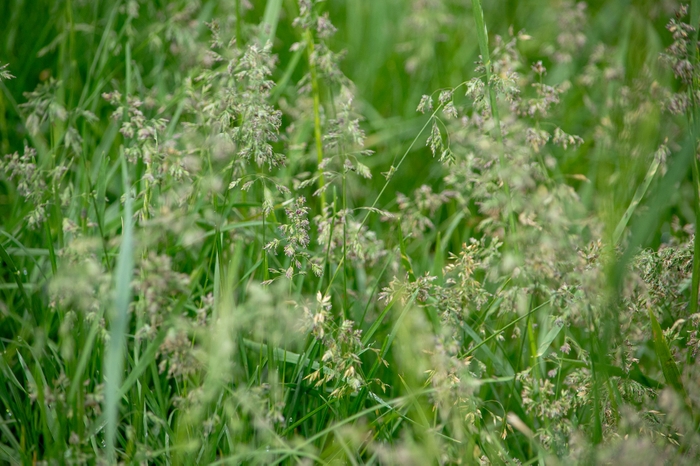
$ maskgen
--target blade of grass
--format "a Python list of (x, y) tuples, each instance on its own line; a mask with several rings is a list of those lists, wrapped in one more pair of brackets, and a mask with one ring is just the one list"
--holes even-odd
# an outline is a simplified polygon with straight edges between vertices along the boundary
[(531, 315), (543, 307), (551, 303), (554, 299), (550, 299), (532, 309), (525, 314), (515, 319), (488, 337), (482, 340), (478, 337), (479, 343), (467, 351), (466, 356), (474, 353), (478, 348), (487, 343), (491, 340), (498, 337), (500, 335), (506, 330), (524, 319), (526, 319)]
[[(673, 157), (669, 159), (669, 166), (666, 174), (660, 181), (654, 197), (650, 200), (648, 209), (633, 224), (630, 239), (625, 251), (616, 262), (610, 276), (611, 289), (618, 290), (619, 296), (628, 265), (640, 248), (646, 245), (650, 235), (657, 230), (658, 223), (668, 208), (671, 200), (670, 196), (661, 193), (671, 193), (677, 185), (686, 175), (695, 155), (695, 143), (691, 138), (687, 138), (681, 150)], [(606, 344), (603, 339), (600, 344)]]
[[(6, 231), (0, 230), (0, 234), (8, 238), (12, 243), (16, 245), (16, 248), (12, 248), (8, 247), (5, 249), (8, 256), (22, 257), (20, 256), (30, 257), (34, 264), (47, 282), (49, 279), (44, 272), (42, 267), (37, 260), (36, 257), (50, 255), (50, 251), (45, 249), (27, 248), (16, 238)], [(25, 282), (25, 287), (30, 284)]]
[(310, 72), (313, 101), (314, 127), (314, 134), (318, 168), (320, 172), (318, 184), (320, 192), (321, 208), (322, 213), (325, 209), (326, 205), (325, 182), (322, 167), (324, 157), (323, 150), (323, 146), (320, 111), (320, 91), (315, 60), (314, 45), (313, 35), (310, 29), (306, 29), (304, 36), (306, 45), (308, 64)]
[[(488, 90), (491, 113), (494, 123), (494, 130), (499, 148), (499, 161), (501, 170), (505, 170), (506, 166), (503, 139), (495, 89), (492, 80), (490, 55), (488, 43), (488, 33), (480, 0), (472, 0), (472, 7), (473, 17), (476, 24), (476, 33), (483, 64), (485, 69), (486, 85)], [(510, 207), (509, 217), (511, 232), (515, 232), (515, 216), (512, 207)], [(506, 196), (511, 204), (511, 200), (509, 184), (503, 179), (503, 184)]]
[(132, 202), (126, 160), (122, 148), (121, 159), (125, 201), (123, 220), (122, 240), (115, 270), (115, 280), (114, 303), (108, 314), (110, 325), (110, 338), (106, 349), (105, 362), (105, 394), (104, 409), (106, 421), (106, 436), (105, 440), (108, 460), (111, 464), (116, 462), (115, 444), (119, 419), (119, 393), (123, 372), (126, 342), (125, 340), (129, 316), (128, 310), (131, 299), (131, 283), (134, 267), (134, 246)]
[(57, 269), (57, 265), (56, 256), (54, 249), (54, 244), (52, 236), (50, 227), (48, 222), (44, 222), (45, 230), (46, 231), (49, 254), (52, 270), (53, 276), (56, 276)]
[(661, 365), (664, 376), (668, 384), (676, 390), (685, 399), (687, 395), (681, 379), (680, 372), (664, 336), (661, 328), (652, 309), (648, 309), (652, 330), (653, 339), (655, 351)]
[(21, 279), (21, 273), (18, 269), (14, 262), (0, 242), (0, 257), (6, 264), (11, 275), (16, 283), (27, 312), (30, 312), (31, 308), (31, 301), (27, 295)]
[(554, 324), (544, 336), (539, 343), (536, 356), (539, 357), (543, 356), (546, 351), (559, 334), (563, 328), (563, 324), (559, 325), (555, 322)]
[(300, 60), (304, 53), (304, 49), (298, 49), (293, 55), (283, 75), (276, 83), (275, 87), (272, 89), (270, 97), (270, 102), (273, 103), (277, 102), (287, 86)]
[[(691, 163), (692, 167), (692, 179), (694, 198), (695, 229), (692, 276), (691, 281), (691, 295), (689, 311), (689, 315), (695, 315), (698, 311), (698, 305), (700, 282), (700, 241), (698, 238), (698, 232), (700, 232), (700, 169), (698, 166), (698, 159), (696, 155)], [(698, 134), (698, 125), (700, 125), (700, 109), (697, 108), (697, 103), (695, 99), (690, 100), (694, 103), (689, 114), (689, 124), (693, 141), (697, 148)], [(691, 0), (691, 7), (690, 18), (691, 24), (694, 28), (694, 40), (691, 44), (697, 44), (700, 31), (698, 27), (698, 22), (700, 19), (700, 0)], [(697, 67), (699, 56), (699, 52), (697, 46), (693, 45), (691, 56), (694, 66)], [(695, 81), (693, 81), (690, 88), (691, 92), (691, 97), (696, 95)]]
[(93, 346), (99, 330), (100, 328), (100, 319), (94, 319), (91, 326), (88, 336), (80, 354), (78, 364), (72, 376), (72, 379), (68, 394), (68, 400), (73, 400), (78, 392), (79, 386), (82, 382), (82, 376), (90, 359), (93, 355)]
[[(167, 335), (167, 330), (162, 330), (157, 335), (145, 351), (142, 353), (138, 363), (129, 370), (129, 374), (118, 389), (116, 393), (116, 397), (119, 401), (124, 397), (142, 374), (154, 363), (157, 351)], [(89, 430), (89, 435), (94, 436), (107, 425), (107, 415), (104, 413), (93, 422)]]
[(269, 41), (274, 40), (277, 26), (279, 21), (282, 4), (282, 0), (267, 0), (266, 7), (262, 23), (260, 25), (260, 37), (259, 35), (260, 43), (264, 46)]
[(409, 281), (414, 282), (416, 279), (409, 257), (406, 252), (406, 246), (400, 223), (398, 221), (397, 226), (398, 235), (400, 250), (401, 262), (409, 277)]
[(656, 153), (651, 163), (643, 181), (636, 190), (632, 200), (626, 211), (620, 220), (613, 233), (613, 244), (617, 245), (628, 223), (647, 191), (660, 165), (662, 159), (660, 151)]

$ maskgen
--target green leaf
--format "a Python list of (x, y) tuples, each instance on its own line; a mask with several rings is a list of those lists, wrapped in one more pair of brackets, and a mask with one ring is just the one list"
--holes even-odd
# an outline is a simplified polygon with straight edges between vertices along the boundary
[(125, 342), (129, 317), (128, 310), (131, 299), (131, 283), (134, 267), (134, 246), (132, 200), (130, 193), (126, 160), (122, 149), (121, 159), (125, 198), (125, 206), (123, 216), (123, 227), (122, 240), (115, 270), (115, 291), (113, 308), (109, 310), (108, 314), (110, 326), (110, 338), (106, 349), (105, 362), (105, 400), (106, 436), (105, 440), (107, 451), (107, 456), (110, 462), (115, 462), (115, 444), (119, 419), (119, 408), (121, 379), (123, 375)]
[(13, 278), (16, 283), (21, 296), (26, 308), (27, 313), (31, 311), (31, 302), (25, 291), (21, 278), (21, 274), (19, 270), (14, 263), (14, 262), (1, 243), (0, 246), (0, 257), (6, 264)]
[(276, 34), (276, 30), (279, 20), (282, 4), (282, 0), (268, 0), (266, 6), (262, 23), (260, 25), (260, 36), (259, 36), (261, 44), (265, 45), (269, 41), (273, 41)]
[(399, 242), (401, 257), (401, 262), (408, 274), (410, 282), (414, 282), (416, 279), (411, 263), (406, 251), (406, 246), (400, 223), (398, 221), (397, 226), (399, 237)]
[(624, 214), (620, 220), (613, 234), (613, 243), (618, 244), (624, 230), (649, 187), (659, 167), (662, 160), (660, 156), (655, 155), (642, 183), (636, 190), (632, 201)]
[(558, 325), (556, 322), (551, 329), (548, 331), (542, 339), (539, 345), (537, 352), (537, 357), (542, 357), (551, 344), (556, 338), (562, 329), (564, 325)]
[(672, 386), (675, 390), (685, 398), (687, 396), (681, 379), (679, 370), (669, 348), (660, 326), (652, 310), (653, 309), (649, 309), (649, 313), (652, 329), (654, 345), (657, 356), (661, 365), (664, 376), (668, 384)]

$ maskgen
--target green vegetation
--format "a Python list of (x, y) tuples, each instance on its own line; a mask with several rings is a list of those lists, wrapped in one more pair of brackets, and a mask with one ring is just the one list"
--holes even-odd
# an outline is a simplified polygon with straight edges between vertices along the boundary
[(686, 8), (671, 1), (543, 1), (369, 0), (163, 1), (5, 0), (0, 9), (0, 464), (53, 464), (700, 464), (700, 314), (697, 307), (700, 276), (698, 139), (700, 131), (699, 0)]

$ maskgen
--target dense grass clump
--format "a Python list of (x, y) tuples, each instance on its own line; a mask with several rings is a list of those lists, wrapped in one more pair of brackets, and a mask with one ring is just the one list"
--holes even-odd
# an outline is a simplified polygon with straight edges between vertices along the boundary
[(6, 0), (0, 12), (0, 463), (21, 464), (688, 464), (700, 463), (700, 311), (700, 243), (695, 240), (700, 214), (698, 147), (700, 113), (699, 0), (688, 6), (653, 0), (633, 2), (504, 0), (499, 2), (424, 0), (117, 1), (111, 2)]

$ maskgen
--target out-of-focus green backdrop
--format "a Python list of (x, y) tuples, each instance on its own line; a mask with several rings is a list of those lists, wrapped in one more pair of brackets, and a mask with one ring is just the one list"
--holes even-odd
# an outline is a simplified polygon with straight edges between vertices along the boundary
[[(566, 1), (508, 1), (484, 2), (484, 12), (491, 39), (523, 31), (532, 38), (521, 45), (520, 51), (531, 63), (541, 59), (548, 70), (545, 83), (578, 82), (589, 74), (594, 82), (563, 95), (556, 122), (569, 133), (581, 135), (586, 142), (578, 152), (560, 152), (559, 167), (593, 210), (600, 211), (613, 225), (629, 203), (660, 140), (665, 118), (656, 106), (638, 110), (644, 114), (632, 122), (624, 120), (635, 103), (624, 101), (625, 89), (642, 86), (653, 102), (653, 83), (670, 84), (671, 74), (661, 69), (658, 57), (671, 38), (664, 27), (678, 3), (671, 1), (590, 1), (585, 4)], [(114, 2), (5, 0), (0, 7), (0, 58), (17, 78), (5, 82), (0, 102), (0, 152), (7, 153), (19, 149), (26, 138), (13, 107), (26, 100), (21, 94), (52, 78), (62, 81), (58, 96), (73, 105), (81, 99), (91, 99), (91, 108), (106, 121), (108, 109), (98, 94), (110, 89), (110, 81), (124, 79), (125, 51), (109, 36), (103, 45), (112, 49), (95, 62), (107, 23), (114, 20), (113, 31), (135, 36), (132, 60), (137, 64), (137, 86), (164, 96), (172, 83), (185, 78), (188, 67), (183, 51), (206, 39), (208, 32), (203, 22), (225, 17), (240, 8), (248, 28), (263, 21), (267, 1), (216, 1), (186, 2), (191, 15), (168, 15), (183, 10), (178, 2), (127, 2), (119, 8), (138, 8), (138, 16), (128, 28), (123, 28), (124, 15), (114, 15)], [(326, 8), (338, 30), (331, 43), (334, 51), (346, 51), (341, 68), (355, 84), (370, 148), (378, 154), (369, 162), (372, 168), (386, 168), (390, 161), (405, 149), (425, 119), (415, 111), (420, 95), (456, 85), (472, 77), (478, 50), (469, 1), (446, 0), (352, 0), (327, 2)], [(300, 39), (298, 31), (291, 26), (291, 12), (299, 11), (294, 0), (280, 0), (281, 14), (273, 43), (273, 52), (280, 57), (274, 80), (291, 70), (293, 83), (303, 75), (303, 66), (289, 66), (294, 56), (289, 47)], [(395, 185), (404, 192), (439, 179), (440, 171), (419, 144)], [(692, 220), (692, 209), (682, 200), (689, 199), (690, 191), (673, 192), (675, 212), (685, 221)], [(90, 93), (82, 95), (90, 67), (96, 67), (99, 78), (89, 86)], [(601, 56), (595, 74), (586, 69), (596, 49)], [(6, 212), (13, 199), (0, 195), (0, 212)], [(101, 122), (92, 129), (97, 138), (106, 123)], [(556, 57), (565, 48), (569, 58)], [(659, 231), (654, 242), (662, 239)]]

